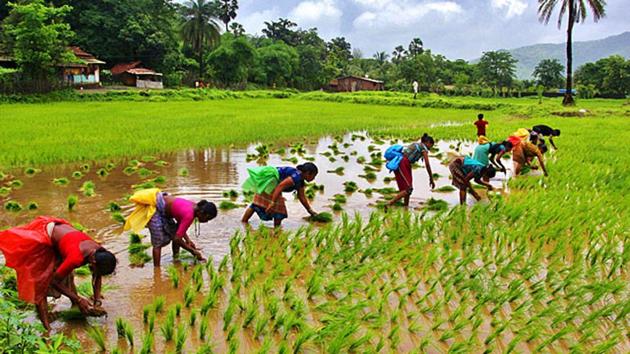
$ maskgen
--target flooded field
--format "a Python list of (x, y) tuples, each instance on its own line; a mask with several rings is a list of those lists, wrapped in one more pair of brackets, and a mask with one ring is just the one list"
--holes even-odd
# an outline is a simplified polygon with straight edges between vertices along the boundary
[[(79, 223), (118, 256), (119, 264), (114, 275), (107, 278), (104, 304), (108, 317), (68, 321), (58, 320), (53, 323), (53, 332), (75, 333), (87, 348), (94, 346), (85, 333), (86, 324), (102, 326), (110, 345), (116, 344), (123, 352), (131, 351), (129, 343), (117, 335), (116, 319), (123, 318), (133, 329), (136, 350), (152, 335), (154, 353), (178, 351), (177, 333), (190, 351), (209, 342), (215, 352), (282, 351), (284, 345), (309, 342), (314, 335), (311, 330), (344, 317), (327, 318), (330, 303), (358, 315), (350, 309), (361, 304), (360, 316), (371, 316), (369, 311), (382, 313), (385, 305), (387, 318), (375, 316), (338, 341), (364, 339), (341, 351), (364, 351), (366, 344), (377, 348), (385, 336), (390, 343), (387, 348), (404, 351), (421, 348), (429, 352), (446, 352), (454, 341), (472, 337), (486, 340), (503, 324), (485, 319), (472, 328), (459, 326), (458, 318), (492, 317), (496, 311), (506, 319), (521, 309), (507, 303), (492, 310), (467, 308), (471, 299), (459, 293), (453, 297), (452, 289), (407, 271), (412, 259), (389, 260), (401, 269), (356, 268), (356, 280), (372, 278), (371, 283), (351, 285), (366, 299), (339, 304), (348, 285), (352, 280), (331, 274), (326, 282), (321, 271), (294, 260), (294, 255), (309, 261), (340, 262), (344, 249), (335, 244), (336, 255), (313, 249), (340, 232), (320, 225), (311, 225), (303, 219), (307, 214), (295, 197), (286, 194), (289, 217), (283, 224), (284, 230), (300, 230), (291, 243), (285, 238), (271, 235), (255, 215), (252, 224), (254, 229), (264, 228), (260, 234), (248, 233), (239, 221), (247, 204), (240, 187), (247, 177), (247, 168), (263, 164), (278, 166), (313, 161), (321, 170), (314, 182), (325, 190), (316, 192), (311, 202), (315, 211), (330, 212), (335, 195), (344, 195), (348, 201), (341, 206), (352, 217), (356, 212), (368, 225), (379, 222), (370, 219), (370, 214), (396, 184), (392, 174), (373, 160), (391, 144), (402, 142), (359, 132), (342, 136), (262, 148), (257, 143), (245, 148), (193, 150), (152, 157), (137, 157), (137, 161), (118, 161), (104, 173), (107, 162), (65, 167), (51, 166), (29, 177), (21, 172), (14, 173), (24, 184), (1, 199), (3, 205), (10, 199), (24, 206), (36, 201), (37, 210), (14, 213), (3, 210), (0, 226), (22, 224), (39, 214), (55, 215)], [(154, 269), (150, 262), (141, 267), (131, 267), (127, 251), (130, 234), (122, 232), (121, 223), (112, 219), (111, 201), (121, 206), (122, 216), (132, 211), (125, 199), (138, 185), (151, 180), (166, 192), (192, 200), (229, 201), (238, 204), (238, 208), (220, 211), (216, 219), (200, 226), (200, 234), (190, 236), (210, 262), (196, 267), (187, 255), (173, 261), (168, 246), (163, 253), (162, 268)], [(430, 190), (427, 173), (422, 165), (414, 169), (414, 192), (410, 205), (421, 214), (428, 199), (440, 199), (452, 206), (458, 202), (457, 191), (439, 192)], [(444, 163), (450, 153), (469, 154), (474, 145), (451, 141), (438, 141), (430, 160), (438, 188), (450, 185), (448, 168)], [(498, 352), (506, 351), (514, 338), (519, 339), (512, 349), (534, 353), (539, 342), (524, 343), (515, 333), (500, 331), (494, 349)], [(433, 264), (426, 264), (423, 273), (457, 272), (442, 259)], [(499, 173), (491, 182), (501, 194), (507, 190), (507, 176)], [(95, 182), (94, 195), (87, 197), (80, 190), (86, 181)], [(80, 197), (74, 211), (68, 212), (67, 199), (70, 194)], [(300, 349), (307, 352), (317, 352), (328, 345), (312, 343)], [(272, 316), (275, 301), (281, 301), (288, 310)], [(359, 190), (347, 194), (343, 183), (356, 182)], [(396, 216), (402, 228), (423, 232)], [(63, 311), (69, 307), (69, 302), (57, 301), (55, 311)], [(293, 276), (296, 264), (306, 269), (300, 277)], [(259, 161), (255, 156), (266, 150), (270, 151), (268, 158)], [(68, 178), (68, 185), (55, 185), (53, 179)], [(568, 350), (568, 342), (560, 341), (556, 349)], [(230, 190), (238, 191), (238, 198), (223, 195)], [(344, 220), (343, 212), (334, 212), (335, 220)], [(397, 289), (389, 288), (393, 281), (404, 285)], [(74, 171), (83, 171), (83, 177), (73, 178)], [(327, 290), (314, 293), (314, 284)], [(225, 320), (238, 315), (238, 324)], [(79, 278), (78, 283), (90, 282), (88, 278)], [(426, 337), (436, 336), (428, 346)], [(134, 172), (124, 167), (137, 166)], [(156, 309), (162, 300), (163, 311)], [(378, 310), (378, 297), (383, 299)], [(169, 325), (173, 332), (169, 341)], [(430, 333), (437, 328), (440, 335)], [(470, 348), (479, 348), (475, 341)], [(412, 282), (416, 291), (410, 292)]]

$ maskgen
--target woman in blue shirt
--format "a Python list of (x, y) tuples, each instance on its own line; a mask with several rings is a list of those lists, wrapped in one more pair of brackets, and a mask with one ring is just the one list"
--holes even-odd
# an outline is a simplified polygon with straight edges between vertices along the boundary
[(492, 190), (493, 188), (490, 184), (483, 181), (482, 179), (489, 179), (495, 176), (496, 172), (493, 166), (485, 166), (475, 159), (468, 157), (458, 158), (449, 164), (449, 169), (452, 175), (452, 185), (459, 189), (460, 199), (460, 204), (462, 205), (466, 203), (466, 191), (469, 190), (474, 197), (479, 201), (481, 198), (471, 185), (470, 180), (474, 179), (476, 183), (485, 186), (488, 190)]
[(285, 200), (282, 196), (282, 192), (292, 192), (297, 191), (297, 196), (303, 206), (310, 215), (315, 215), (317, 214), (311, 207), (305, 194), (305, 181), (310, 182), (317, 176), (318, 170), (315, 164), (308, 162), (296, 167), (277, 167), (267, 166), (248, 169), (249, 177), (243, 186), (244, 191), (251, 191), (255, 193), (253, 201), (249, 208), (246, 211), (242, 218), (242, 223), (248, 223), (254, 212), (264, 221), (274, 220), (274, 227), (279, 227), (283, 219), (288, 217)]

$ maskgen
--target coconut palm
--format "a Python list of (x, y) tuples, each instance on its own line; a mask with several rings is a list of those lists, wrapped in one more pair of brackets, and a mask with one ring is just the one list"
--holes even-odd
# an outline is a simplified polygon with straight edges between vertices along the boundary
[(558, 27), (560, 29), (565, 13), (568, 17), (566, 50), (567, 60), (566, 90), (563, 101), (563, 105), (573, 105), (574, 101), (571, 93), (572, 87), (572, 34), (573, 28), (576, 23), (584, 22), (587, 16), (587, 6), (591, 11), (595, 22), (605, 16), (605, 10), (606, 0), (538, 0), (539, 5), (538, 12), (540, 22), (548, 23), (554, 10), (559, 6)]
[(387, 60), (389, 56), (386, 52), (382, 51), (380, 52), (376, 52), (373, 56), (373, 58), (380, 64), (378, 65), (383, 65)]
[(202, 0), (189, 0), (185, 6), (184, 13), (185, 21), (181, 29), (181, 35), (185, 43), (187, 43), (196, 55), (199, 63), (199, 78), (201, 79), (204, 74), (204, 65), (203, 60), (205, 52), (207, 49), (218, 42), (220, 38), (220, 31), (219, 26), (215, 19), (214, 7), (212, 1)]

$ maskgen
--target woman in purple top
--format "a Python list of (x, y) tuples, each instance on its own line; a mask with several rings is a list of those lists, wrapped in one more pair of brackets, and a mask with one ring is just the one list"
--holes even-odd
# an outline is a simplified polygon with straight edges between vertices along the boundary
[(308, 162), (296, 167), (278, 167), (266, 166), (247, 170), (250, 176), (243, 186), (244, 191), (251, 191), (255, 193), (253, 201), (242, 217), (242, 222), (247, 223), (255, 212), (262, 220), (267, 221), (274, 220), (274, 226), (279, 227), (283, 219), (287, 218), (288, 214), (282, 192), (297, 192), (297, 196), (301, 203), (310, 215), (316, 215), (317, 213), (313, 211), (305, 195), (305, 181), (310, 182), (315, 178), (318, 172), (317, 166), (312, 163)]
[(205, 260), (195, 245), (190, 239), (187, 233), (195, 218), (201, 223), (205, 223), (213, 219), (217, 216), (217, 209), (214, 203), (203, 200), (197, 203), (185, 199), (172, 196), (166, 193), (158, 192), (156, 196), (156, 211), (148, 224), (151, 236), (151, 241), (153, 248), (153, 259), (155, 267), (159, 267), (161, 258), (161, 249), (165, 246), (172, 242), (173, 257), (177, 257), (179, 253), (180, 248), (184, 248), (199, 260), (203, 261)]

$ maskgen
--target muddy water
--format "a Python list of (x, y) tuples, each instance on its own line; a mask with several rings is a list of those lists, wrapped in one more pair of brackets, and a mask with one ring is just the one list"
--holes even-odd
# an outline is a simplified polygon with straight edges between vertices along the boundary
[[(165, 270), (173, 261), (170, 250), (163, 250), (161, 269), (155, 270), (150, 263), (140, 268), (130, 268), (127, 252), (128, 235), (121, 232), (121, 225), (111, 219), (107, 206), (110, 201), (121, 203), (125, 216), (131, 211), (131, 206), (123, 198), (133, 192), (133, 185), (158, 176), (166, 176), (166, 182), (160, 186), (163, 190), (176, 196), (194, 200), (205, 199), (220, 203), (224, 191), (234, 189), (240, 192), (240, 187), (247, 177), (247, 168), (259, 165), (256, 161), (247, 162), (247, 154), (255, 154), (256, 143), (246, 148), (190, 150), (160, 156), (156, 159), (168, 162), (167, 166), (161, 167), (152, 162), (143, 163), (145, 167), (155, 172), (150, 177), (143, 179), (136, 174), (129, 176), (122, 172), (128, 161), (116, 161), (117, 167), (102, 179), (95, 172), (106, 163), (91, 163), (89, 172), (81, 179), (73, 179), (71, 174), (82, 166), (50, 166), (30, 178), (19, 172), (13, 174), (24, 182), (23, 188), (14, 190), (9, 196), (0, 198), (3, 205), (8, 199), (18, 201), (24, 206), (33, 201), (38, 203), (39, 209), (31, 212), (11, 213), (1, 210), (0, 227), (15, 225), (27, 222), (37, 215), (54, 215), (78, 222), (90, 230), (93, 236), (118, 255), (119, 263), (116, 273), (104, 282), (113, 289), (105, 293), (104, 306), (109, 315), (105, 318), (89, 319), (90, 324), (102, 325), (111, 344), (116, 342), (115, 320), (120, 317), (128, 320), (136, 330), (136, 343), (141, 341), (142, 309), (160, 295), (166, 296), (166, 306), (182, 301), (182, 289), (173, 289)], [(312, 157), (321, 171), (314, 182), (325, 186), (325, 190), (318, 193), (311, 203), (316, 211), (330, 211), (331, 199), (335, 193), (347, 194), (348, 200), (344, 207), (346, 212), (368, 215), (381, 195), (375, 192), (370, 198), (359, 192), (348, 194), (343, 192), (343, 182), (355, 181), (361, 189), (390, 187), (396, 188), (395, 180), (385, 184), (384, 177), (394, 177), (383, 167), (376, 173), (378, 178), (373, 183), (361, 178), (366, 164), (357, 163), (357, 158), (363, 157), (369, 162), (371, 153), (377, 150), (383, 152), (394, 141), (386, 140), (380, 145), (361, 133), (362, 139), (347, 133), (338, 143), (332, 136), (304, 143), (306, 154), (299, 156), (289, 153), (288, 145), (284, 145), (287, 151), (284, 155), (272, 154), (264, 164), (277, 166), (293, 164), (282, 160), (294, 156), (304, 163), (304, 157)], [(228, 211), (220, 211), (219, 216), (209, 223), (200, 225), (200, 236), (191, 236), (205, 256), (212, 257), (216, 265), (229, 251), (229, 241), (234, 232), (243, 229), (240, 220), (244, 207)], [(430, 191), (426, 170), (422, 166), (413, 170), (415, 190), (410, 202), (413, 208), (420, 208), (428, 198), (442, 199), (454, 206), (458, 201), (458, 192), (439, 193)], [(441, 163), (449, 151), (465, 154), (472, 150), (472, 144), (444, 141), (436, 144), (443, 156), (430, 159), (432, 170), (442, 176), (435, 181), (438, 187), (450, 184), (448, 167)], [(308, 223), (302, 218), (308, 215), (294, 196), (285, 194), (289, 217), (283, 224), (284, 229), (295, 229)], [(53, 323), (53, 332), (75, 333), (91, 347), (91, 342), (85, 337), (84, 322), (65, 322), (58, 320)], [(78, 189), (88, 179), (96, 183), (96, 196), (84, 197)], [(71, 193), (80, 196), (75, 212), (67, 212), (66, 199)], [(341, 154), (332, 156), (337, 160), (332, 162), (323, 153), (332, 150), (328, 147), (336, 142)], [(506, 189), (506, 177), (500, 174), (490, 183), (502, 190)], [(160, 323), (156, 323), (156, 348), (160, 353), (166, 348), (159, 333)], [(66, 186), (55, 186), (52, 179), (66, 176), (71, 182)], [(217, 315), (217, 322), (209, 324), (212, 331), (221, 331), (221, 315)], [(197, 331), (189, 333), (189, 345), (194, 347), (198, 337)], [(345, 167), (344, 176), (326, 172), (339, 167)], [(56, 310), (67, 309), (68, 303), (62, 300), (57, 302)], [(190, 174), (185, 177), (177, 175), (180, 168), (187, 168)], [(262, 224), (254, 215), (251, 226), (258, 227)], [(246, 202), (240, 196), (235, 202), (244, 206)], [(240, 350), (251, 347), (245, 342), (241, 344)], [(348, 163), (340, 159), (344, 154), (349, 157)], [(224, 344), (219, 342), (214, 349), (220, 349)], [(186, 285), (187, 279), (183, 275), (181, 283)], [(185, 310), (183, 316), (189, 316)]]

